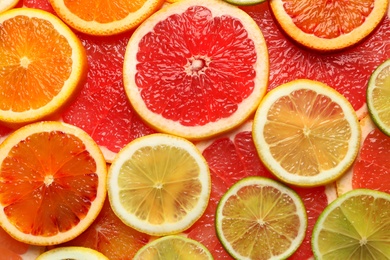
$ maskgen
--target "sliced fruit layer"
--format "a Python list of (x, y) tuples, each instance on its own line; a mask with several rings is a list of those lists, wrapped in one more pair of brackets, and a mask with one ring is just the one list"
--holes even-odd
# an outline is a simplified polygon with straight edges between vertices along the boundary
[(277, 21), (288, 35), (294, 40), (308, 48), (323, 51), (329, 51), (340, 50), (358, 43), (376, 29), (387, 12), (388, 0), (369, 0), (365, 1), (357, 0), (347, 1), (341, 4), (337, 1), (317, 0), (304, 1), (296, 0), (270, 0), (270, 5)]
[(142, 0), (134, 1), (112, 0), (108, 1), (100, 0), (95, 1), (81, 0), (77, 1), (67, 0), (49, 0), (53, 8), (60, 18), (63, 20), (73, 28), (86, 34), (99, 35), (112, 35), (121, 33), (127, 31), (136, 27), (152, 14), (164, 3), (164, 0)]
[(87, 60), (85, 51), (80, 41), (68, 27), (57, 17), (47, 12), (35, 9), (23, 8), (16, 8), (0, 14), (0, 69), (0, 100), (0, 121), (13, 125), (32, 122), (53, 114), (66, 104), (76, 92), (86, 76)]
[(174, 235), (169, 236), (161, 237), (146, 245), (140, 249), (134, 258), (134, 260), (159, 259), (166, 259), (189, 260), (213, 260), (212, 256), (206, 247), (197, 241), (182, 236)]
[(390, 136), (390, 58), (376, 68), (371, 77), (368, 83), (367, 92), (367, 104), (370, 116), (371, 116), (374, 122), (384, 134)]
[(359, 259), (363, 260), (372, 259), (388, 259), (390, 255), (390, 194), (382, 192), (365, 189), (357, 189), (346, 193), (338, 198), (325, 209), (319, 218), (314, 228), (312, 239), (312, 243), (313, 251), (317, 259)]
[(19, 0), (2, 0), (0, 3), (0, 13), (4, 12), (12, 8), (18, 4)]
[(83, 131), (73, 126), (58, 122), (51, 122), (47, 121), (31, 124), (15, 131), (0, 145), (0, 224), (10, 235), (23, 242), (38, 245), (52, 245), (67, 241), (79, 235), (91, 224), (101, 210), (106, 194), (106, 165), (103, 155), (94, 141)]
[(282, 181), (299, 186), (317, 186), (332, 182), (344, 173), (354, 161), (359, 149), (361, 133), (359, 123), (355, 112), (349, 102), (340, 94), (328, 86), (320, 82), (302, 79), (289, 82), (274, 89), (267, 94), (262, 101), (256, 113), (253, 125), (253, 137), (259, 156), (268, 169), (272, 172)]
[(219, 0), (195, 0), (183, 1), (169, 5), (157, 12), (137, 29), (130, 39), (125, 56), (124, 65), (124, 83), (126, 92), (132, 105), (145, 121), (160, 131), (192, 139), (203, 139), (236, 127), (252, 114), (266, 91), (268, 81), (269, 65), (267, 47), (260, 29), (250, 16), (236, 7)]
[(284, 259), (291, 255), (297, 249), (304, 239), (307, 226), (307, 220), (306, 211), (302, 201), (299, 196), (291, 189), (277, 182), (267, 178), (259, 177), (247, 177), (234, 184), (225, 194), (220, 201), (216, 213), (215, 224), (218, 237), (225, 248), (235, 259), (269, 259), (273, 257), (280, 259)]
[(109, 198), (113, 210), (124, 223), (144, 233), (159, 236), (181, 232), (190, 227), (203, 213), (208, 203), (211, 186), (210, 176), (206, 161), (194, 145), (185, 139), (165, 134), (153, 134), (136, 139), (130, 143), (118, 153), (109, 170), (108, 183)]
[(94, 260), (109, 260), (108, 258), (99, 252), (89, 248), (79, 247), (61, 247), (63, 248), (58, 248), (47, 251), (39, 256), (36, 260), (49, 260), (68, 259), (72, 259), (79, 260), (83, 259)]

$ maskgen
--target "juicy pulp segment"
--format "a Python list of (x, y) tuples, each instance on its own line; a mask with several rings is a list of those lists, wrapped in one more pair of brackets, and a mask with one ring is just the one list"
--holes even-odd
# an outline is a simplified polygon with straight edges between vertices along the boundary
[(375, 0), (368, 0), (364, 1), (360, 0), (346, 1), (339, 2), (341, 1), (313, 0), (304, 1), (296, 0), (282, 0), (286, 11), (292, 19), (296, 26), (306, 33), (315, 35), (319, 37), (331, 39), (350, 32), (361, 25), (362, 25), (366, 17), (369, 16), (373, 9)]
[(52, 236), (69, 230), (80, 222), (87, 214), (97, 195), (98, 179), (95, 162), (80, 139), (73, 135), (53, 131), (34, 134), (13, 147), (1, 165), (0, 180), (0, 202), (8, 219), (23, 233), (39, 236)]
[(0, 93), (0, 109), (5, 111), (10, 110), (17, 112), (22, 112), (42, 107), (51, 101), (62, 89), (66, 80), (68, 79), (71, 73), (72, 63), (72, 50), (66, 38), (57, 32), (51, 23), (46, 20), (19, 15), (2, 23), (0, 27), (0, 58), (0, 85), (2, 89)]

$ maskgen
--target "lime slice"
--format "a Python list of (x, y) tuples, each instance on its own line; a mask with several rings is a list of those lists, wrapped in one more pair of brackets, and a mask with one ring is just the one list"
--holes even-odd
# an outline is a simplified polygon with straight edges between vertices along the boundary
[(216, 229), (218, 237), (222, 244), (232, 257), (239, 259), (284, 259), (294, 253), (304, 239), (307, 226), (307, 221), (306, 210), (300, 197), (291, 189), (273, 180), (262, 177), (247, 177), (234, 184), (223, 196), (218, 205), (216, 213)]
[(212, 260), (213, 258), (210, 252), (204, 245), (197, 241), (182, 236), (176, 235), (171, 235), (169, 236), (161, 237), (147, 244), (141, 248), (133, 258), (135, 260), (146, 260), (150, 259), (157, 260), (159, 259), (164, 260), (168, 259), (185, 260)]
[(390, 58), (376, 68), (372, 74), (368, 83), (367, 92), (367, 102), (369, 113), (374, 122), (381, 131), (390, 137)]
[(226, 2), (236, 5), (253, 5), (265, 2), (266, 1), (268, 0), (223, 0)]
[(78, 247), (74, 246), (76, 247), (61, 247), (49, 250), (40, 255), (36, 260), (56, 260), (63, 259), (82, 260), (86, 259), (91, 260), (108, 260), (108, 258), (101, 253), (95, 250), (89, 248), (83, 247)]
[(378, 191), (366, 189), (355, 189), (344, 194), (327, 206), (316, 222), (312, 236), (312, 247), (314, 255), (318, 259), (352, 259), (356, 260), (383, 259), (390, 259), (390, 194)]
[(123, 222), (141, 232), (152, 235), (159, 236), (169, 235), (178, 233), (190, 227), (203, 213), (207, 207), (211, 188), (210, 174), (206, 161), (194, 144), (184, 138), (163, 134), (152, 134), (133, 140), (118, 153), (109, 170), (108, 181), (108, 194), (113, 211)]

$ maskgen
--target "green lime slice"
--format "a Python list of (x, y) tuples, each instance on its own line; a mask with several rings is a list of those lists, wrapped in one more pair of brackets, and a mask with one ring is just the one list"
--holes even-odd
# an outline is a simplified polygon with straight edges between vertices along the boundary
[(365, 189), (357, 189), (348, 192), (339, 197), (326, 207), (316, 222), (312, 235), (312, 249), (316, 259), (332, 260), (337, 259), (369, 260), (380, 259), (390, 259), (390, 194), (382, 192)]
[(133, 260), (146, 260), (150, 259), (157, 260), (159, 259), (164, 260), (168, 259), (185, 260), (211, 260), (214, 258), (205, 246), (199, 242), (179, 235), (168, 235), (170, 236), (161, 237), (147, 244), (140, 249), (134, 257)]
[(378, 128), (386, 135), (390, 136), (390, 58), (377, 67), (372, 74), (368, 83), (367, 92), (367, 104), (370, 116)]
[(223, 0), (226, 2), (236, 5), (253, 5), (265, 2), (266, 1), (268, 0)]
[(218, 205), (215, 218), (217, 235), (222, 244), (232, 257), (239, 259), (285, 259), (297, 250), (304, 238), (307, 225), (307, 217), (305, 208), (301, 199), (293, 190), (282, 184), (270, 179), (256, 176), (244, 178), (232, 186), (223, 196)]

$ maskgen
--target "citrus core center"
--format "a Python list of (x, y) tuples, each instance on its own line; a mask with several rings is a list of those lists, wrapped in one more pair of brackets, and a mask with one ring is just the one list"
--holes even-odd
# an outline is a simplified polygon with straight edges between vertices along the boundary
[(44, 181), (45, 185), (48, 186), (52, 184), (54, 180), (54, 179), (53, 175), (46, 175)]
[(186, 71), (188, 75), (198, 75), (204, 73), (207, 68), (208, 68), (209, 64), (211, 61), (208, 57), (202, 56), (195, 56), (190, 58), (189, 58), (187, 63), (185, 67), (185, 71)]
[(27, 69), (29, 65), (31, 62), (26, 56), (25, 56), (21, 58), (20, 61), (20, 66), (26, 69)]

